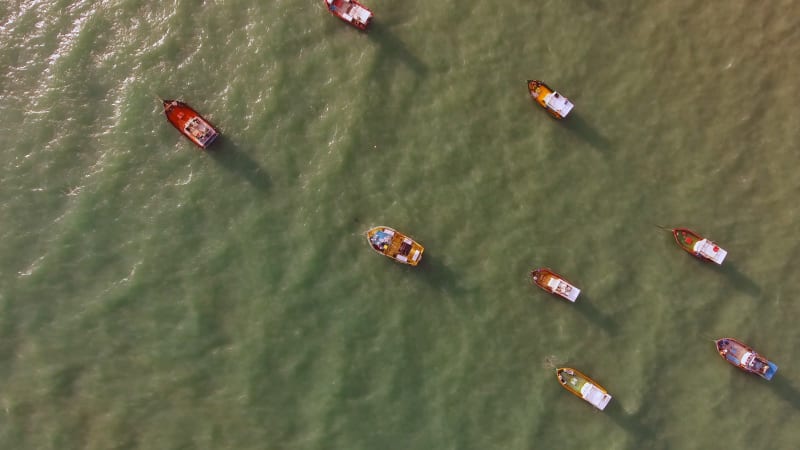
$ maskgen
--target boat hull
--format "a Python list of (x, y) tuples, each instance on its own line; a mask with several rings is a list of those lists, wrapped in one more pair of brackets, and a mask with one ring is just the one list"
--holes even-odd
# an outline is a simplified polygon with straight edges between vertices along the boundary
[(589, 403), (597, 409), (602, 410), (610, 403), (612, 396), (598, 383), (576, 369), (572, 368), (558, 368), (555, 372), (561, 386), (576, 396)]
[(756, 352), (750, 347), (743, 343), (733, 338), (722, 338), (715, 341), (715, 345), (718, 353), (722, 358), (730, 364), (746, 372), (755, 374), (767, 380), (771, 380), (774, 376), (778, 369), (777, 365)]
[(566, 300), (574, 303), (577, 299), (581, 291), (580, 289), (560, 275), (547, 268), (539, 268), (531, 271), (531, 276), (532, 282), (542, 289), (549, 293), (559, 296)]
[(719, 247), (719, 245), (686, 228), (676, 228), (671, 230), (678, 245), (684, 250), (690, 254), (700, 259), (716, 263), (721, 265), (727, 255), (727, 251)]
[(562, 120), (567, 116), (574, 106), (567, 98), (562, 96), (543, 82), (539, 80), (528, 80), (528, 87), (529, 93), (534, 101), (556, 119)]
[(365, 32), (374, 16), (371, 10), (370, 10), (360, 3), (354, 0), (324, 0), (329, 12), (345, 22)]
[(383, 226), (379, 226), (370, 229), (366, 233), (367, 240), (373, 250), (395, 261), (412, 266), (417, 266), (421, 260), (424, 251), (424, 247), (409, 237), (389, 227)]
[(185, 136), (196, 145), (203, 149), (209, 148), (216, 140), (220, 133), (215, 127), (192, 108), (184, 102), (173, 100), (163, 100), (164, 112), (169, 122)]

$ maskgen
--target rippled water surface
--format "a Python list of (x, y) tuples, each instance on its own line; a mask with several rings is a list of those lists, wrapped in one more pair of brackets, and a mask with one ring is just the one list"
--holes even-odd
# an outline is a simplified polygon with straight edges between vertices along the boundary
[[(797, 266), (800, 63), (800, 2), (793, 0), (765, 2), (609, 1), (482, 2), (365, 0), (377, 18), (365, 34), (331, 16), (320, 0), (14, 1), (0, 3), (0, 129), (5, 143), (0, 166), (0, 448), (17, 449), (607, 449), (795, 449), (800, 441), (800, 341)], [(223, 136), (211, 152), (200, 152), (165, 121), (157, 97), (184, 99), (222, 129)], [(375, 224), (395, 227), (426, 245), (425, 257), (418, 268), (404, 267), (372, 253), (361, 234)], [(781, 367), (771, 383), (735, 369), (715, 355), (712, 339), (727, 336), (747, 342)], [(603, 413), (558, 387), (554, 367), (574, 366), (604, 385), (615, 398)], [(693, 259), (660, 227), (692, 227), (730, 252), (722, 267)], [(532, 104), (525, 80), (542, 79), (576, 103), (570, 118), (558, 123)], [(549, 266), (583, 289), (577, 303), (569, 304), (532, 287), (526, 274), (536, 266)]]

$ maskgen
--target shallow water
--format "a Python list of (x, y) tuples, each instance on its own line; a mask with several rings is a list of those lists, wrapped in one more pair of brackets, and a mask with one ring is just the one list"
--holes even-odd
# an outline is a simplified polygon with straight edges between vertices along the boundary
[[(0, 447), (40, 449), (550, 449), (554, 448), (653, 449), (738, 448), (795, 449), (800, 438), (800, 367), (796, 267), (798, 123), (800, 32), (797, 1), (774, 1), (757, 8), (740, 0), (714, 4), (645, 1), (623, 7), (609, 2), (368, 2), (377, 17), (369, 33), (361, 33), (329, 15), (321, 1), (29, 1), (0, 3), (0, 129), (7, 145), (0, 159), (0, 407)], [(184, 99), (223, 130), (212, 153), (200, 153), (165, 121), (156, 96)], [(411, 235), (427, 247), (420, 267), (403, 267), (371, 252), (361, 233), (373, 225), (388, 225)], [(781, 367), (771, 383), (737, 370), (715, 355), (712, 338), (732, 336), (750, 344)], [(574, 366), (602, 384), (615, 398), (603, 413), (561, 389), (554, 375), (555, 366)], [(730, 252), (720, 268), (691, 258), (658, 226), (693, 228)], [(568, 120), (558, 123), (531, 103), (524, 80), (543, 79), (577, 105)], [(549, 266), (583, 289), (576, 304), (568, 304), (531, 286), (526, 273), (536, 266)]]

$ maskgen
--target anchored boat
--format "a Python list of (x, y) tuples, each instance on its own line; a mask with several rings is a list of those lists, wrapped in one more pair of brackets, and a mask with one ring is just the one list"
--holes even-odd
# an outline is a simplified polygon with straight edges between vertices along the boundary
[(187, 104), (176, 100), (162, 100), (165, 114), (169, 122), (196, 145), (203, 149), (207, 149), (219, 136), (219, 132), (205, 119)]
[(528, 80), (528, 87), (531, 97), (541, 106), (557, 119), (562, 119), (567, 116), (574, 106), (568, 99), (549, 87), (544, 82), (537, 80)]
[(539, 287), (548, 292), (562, 297), (571, 302), (575, 302), (581, 290), (575, 286), (560, 275), (557, 274), (548, 268), (539, 268), (531, 272), (532, 281)]
[(355, 0), (325, 0), (327, 6), (330, 12), (335, 16), (339, 18), (361, 30), (366, 30), (373, 17), (373, 12)]
[(600, 410), (604, 409), (613, 397), (601, 386), (596, 382), (576, 369), (570, 368), (559, 368), (555, 371), (561, 385), (566, 389), (575, 395), (591, 404)]
[(679, 246), (689, 253), (699, 258), (711, 261), (721, 265), (727, 254), (727, 251), (721, 248), (715, 243), (686, 228), (676, 228), (671, 230)]
[(751, 348), (745, 344), (733, 338), (723, 338), (715, 341), (716, 348), (720, 356), (728, 362), (744, 371), (756, 374), (767, 380), (771, 380), (778, 369), (778, 366), (756, 352)]
[(389, 227), (382, 226), (378, 226), (367, 231), (367, 239), (371, 246), (375, 251), (396, 261), (413, 266), (417, 266), (420, 261), (424, 250), (424, 247), (409, 237)]

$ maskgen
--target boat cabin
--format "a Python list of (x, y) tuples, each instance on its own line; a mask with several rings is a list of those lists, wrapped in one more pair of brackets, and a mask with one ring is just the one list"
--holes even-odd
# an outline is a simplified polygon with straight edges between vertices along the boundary
[(751, 352), (746, 352), (741, 360), (741, 364), (746, 368), (752, 371), (758, 372), (763, 374), (767, 372), (770, 367), (766, 362), (762, 360), (756, 355)]
[(581, 290), (560, 279), (555, 277), (551, 277), (548, 281), (547, 285), (553, 293), (557, 294), (571, 301), (571, 302), (575, 302)]
[(721, 265), (728, 252), (707, 239), (702, 239), (694, 243), (693, 250), (695, 254), (710, 260)]
[(546, 95), (544, 99), (545, 105), (557, 113), (562, 117), (566, 117), (568, 113), (572, 110), (574, 106), (567, 98), (562, 96), (557, 92), (553, 92)]
[(210, 125), (199, 117), (195, 117), (186, 122), (184, 129), (187, 133), (197, 140), (201, 147), (207, 147), (217, 138), (218, 134)]

